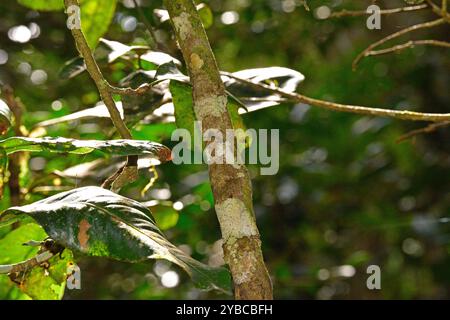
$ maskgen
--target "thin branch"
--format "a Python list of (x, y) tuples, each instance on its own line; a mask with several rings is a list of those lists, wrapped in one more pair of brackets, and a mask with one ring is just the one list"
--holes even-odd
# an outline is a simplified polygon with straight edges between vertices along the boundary
[(303, 103), (330, 110), (359, 114), (388, 117), (402, 120), (421, 121), (439, 122), (446, 121), (450, 121), (450, 113), (442, 114), (425, 113), (403, 110), (384, 109), (351, 105), (347, 105), (311, 98), (307, 96), (296, 93), (287, 92), (282, 90), (279, 88), (275, 88), (262, 83), (258, 83), (245, 79), (240, 78), (235, 76), (231, 73), (226, 72), (222, 72), (222, 74), (260, 90), (264, 90), (281, 96), (290, 100), (290, 101)]
[(397, 143), (403, 142), (404, 141), (421, 134), (433, 132), (442, 127), (448, 126), (450, 125), (450, 121), (445, 121), (443, 122), (433, 123), (423, 128), (419, 129), (413, 130), (401, 136), (397, 139)]
[[(83, 33), (81, 29), (75, 28), (71, 28), (71, 32), (74, 38), (78, 50), (84, 59), (86, 66), (86, 68), (96, 85), (102, 99), (109, 112), (112, 121), (115, 127), (123, 139), (133, 139), (131, 134), (121, 117), (119, 110), (118, 110), (112, 97), (113, 92), (112, 87), (103, 76)], [(138, 156), (129, 156), (125, 167), (131, 167), (130, 169), (119, 171), (128, 172), (132, 169), (137, 172), (137, 166)], [(64, 0), (66, 10), (72, 6), (79, 6), (78, 0)], [(123, 89), (124, 92), (130, 93), (135, 91), (132, 89)], [(117, 180), (120, 176), (113, 175)]]
[(450, 48), (450, 42), (441, 41), (437, 40), (417, 40), (415, 41), (409, 41), (403, 44), (397, 45), (389, 48), (378, 50), (376, 50), (370, 51), (366, 53), (366, 57), (382, 55), (401, 51), (408, 48), (412, 48), (419, 45), (423, 45), (434, 46)]
[(426, 0), (427, 2), (431, 7), (433, 12), (439, 16), (440, 16), (446, 20), (448, 24), (449, 22), (450, 24), (450, 16), (448, 12), (447, 11), (447, 2), (445, 1), (442, 2), (442, 8), (437, 5), (431, 0)]
[[(75, 40), (77, 48), (84, 59), (87, 69), (91, 77), (94, 81), (101, 96), (101, 97), (109, 112), (113, 123), (120, 135), (124, 139), (132, 139), (132, 136), (122, 119), (109, 90), (109, 85), (103, 76), (94, 58), (91, 50), (81, 29), (75, 28), (71, 28), (71, 32)], [(78, 0), (64, 0), (66, 9), (72, 6), (79, 6)]]
[(372, 44), (368, 47), (356, 57), (352, 64), (353, 70), (355, 70), (360, 60), (367, 56), (368, 52), (373, 51), (377, 47), (391, 40), (406, 34), (410, 32), (416, 31), (421, 29), (430, 28), (437, 26), (446, 22), (446, 20), (442, 18), (436, 20), (424, 23), (414, 25), (401, 30), (386, 37)]
[(109, 84), (108, 83), (108, 88), (109, 92), (114, 93), (112, 94), (127, 95), (142, 95), (152, 90), (153, 86), (153, 82), (148, 84), (144, 84), (135, 89), (129, 87), (125, 88), (116, 87)]
[(52, 252), (48, 251), (44, 251), (36, 256), (25, 261), (19, 263), (6, 265), (0, 265), (0, 274), (11, 274), (23, 272), (30, 270), (35, 267), (51, 259), (54, 255)]
[[(427, 4), (422, 4), (420, 5), (410, 6), (406, 7), (396, 8), (390, 9), (380, 10), (380, 14), (383, 15), (387, 15), (405, 12), (415, 11), (425, 9), (429, 7), (429, 5)], [(337, 12), (332, 13), (329, 18), (337, 18), (349, 16), (353, 17), (360, 16), (365, 16), (371, 14), (365, 10), (351, 11), (353, 10), (345, 10), (344, 8), (344, 10)]]

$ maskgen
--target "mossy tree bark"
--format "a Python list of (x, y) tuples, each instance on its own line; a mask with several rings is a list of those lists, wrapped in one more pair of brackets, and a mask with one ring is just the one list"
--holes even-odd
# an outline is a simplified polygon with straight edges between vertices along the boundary
[[(209, 174), (215, 202), (215, 208), (222, 232), (224, 255), (225, 261), (229, 265), (233, 279), (236, 299), (272, 299), (272, 284), (262, 256), (260, 236), (256, 224), (252, 201), (252, 190), (251, 183), (247, 169), (244, 165), (218, 164), (209, 164)], [(175, 32), (177, 40), (188, 68), (193, 90), (194, 109), (197, 119), (202, 122), (202, 129), (204, 133), (209, 129), (219, 130), (225, 138), (227, 129), (232, 129), (232, 123), (227, 110), (227, 97), (223, 83), (220, 77), (219, 71), (205, 31), (192, 0), (164, 0), (164, 4), (168, 10)]]

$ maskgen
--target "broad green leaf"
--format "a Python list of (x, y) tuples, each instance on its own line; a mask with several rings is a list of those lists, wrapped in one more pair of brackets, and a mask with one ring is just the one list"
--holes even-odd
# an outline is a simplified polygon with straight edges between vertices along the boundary
[(30, 300), (31, 298), (21, 291), (16, 284), (13, 283), (6, 274), (1, 274), (0, 277), (0, 300)]
[(0, 135), (1, 135), (5, 134), (11, 125), (12, 123), (12, 113), (8, 106), (4, 101), (0, 99)]
[(137, 262), (149, 259), (165, 259), (178, 265), (188, 273), (199, 288), (208, 289), (218, 289), (228, 292), (230, 288), (230, 279), (229, 272), (223, 268), (212, 268), (197, 261), (188, 256), (168, 241), (155, 223), (150, 210), (140, 203), (131, 199), (123, 197), (103, 188), (91, 186), (64, 192), (26, 206), (9, 208), (0, 215), (0, 221), (12, 215), (29, 215), (41, 225), (50, 237), (62, 245), (75, 251), (91, 256), (105, 257), (128, 262)]
[(208, 5), (204, 4), (206, 3), (202, 3), (198, 5), (197, 4), (197, 9), (202, 22), (205, 29), (206, 29), (210, 28), (213, 24), (214, 20), (214, 17), (212, 12)]
[(36, 247), (24, 246), (23, 243), (33, 240), (40, 241), (46, 238), (47, 236), (43, 228), (35, 223), (22, 224), (19, 228), (10, 231), (4, 238), (0, 239), (0, 263), (1, 265), (18, 263), (28, 259), (36, 255), (38, 250)]
[(73, 262), (73, 256), (70, 250), (65, 249), (61, 255), (61, 257), (58, 255), (48, 260), (50, 267), (46, 270), (40, 267), (36, 267), (25, 274), (23, 280), (19, 286), (20, 290), (33, 299), (40, 300), (59, 300), (63, 297), (66, 285), (68, 268)]
[(64, 7), (64, 0), (18, 0), (19, 4), (20, 4), (34, 10), (45, 11), (49, 11), (62, 10)]
[(86, 154), (96, 150), (115, 155), (123, 156), (138, 155), (143, 155), (152, 156), (161, 162), (169, 161), (171, 157), (171, 150), (160, 144), (148, 141), (138, 140), (81, 140), (69, 139), (60, 137), (56, 138), (51, 137), (39, 138), (13, 137), (4, 140), (0, 140), (0, 146), (9, 154), (20, 151), (36, 152), (45, 151), (63, 153)]
[(96, 47), (99, 40), (107, 31), (114, 15), (116, 7), (117, 0), (84, 0), (81, 5), (81, 25), (83, 32), (90, 47), (92, 50)]
[(172, 97), (174, 107), (175, 121), (178, 128), (187, 129), (190, 133), (192, 138), (194, 136), (195, 125), (196, 117), (193, 108), (192, 88), (189, 84), (185, 83), (175, 80), (171, 80), (169, 87)]
[[(30, 297), (33, 299), (41, 299), (50, 300), (61, 299), (64, 291), (66, 280), (66, 273), (69, 263), (73, 263), (73, 257), (70, 250), (65, 250), (62, 255), (63, 259), (57, 256), (49, 260), (49, 268), (46, 270), (40, 267), (36, 267), (23, 274), (17, 276), (16, 280), (21, 284), (15, 284), (8, 279), (9, 283), (4, 280), (0, 280), (0, 282), (5, 281), (5, 283), (11, 290), (15, 291), (14, 287), (19, 288), (26, 296), (15, 293), (20, 298)], [(22, 244), (31, 240), (40, 241), (44, 240), (47, 236), (43, 228), (35, 223), (22, 224), (19, 228), (13, 230), (0, 240), (0, 265), (19, 263), (31, 258), (38, 254), (38, 247), (25, 246)]]

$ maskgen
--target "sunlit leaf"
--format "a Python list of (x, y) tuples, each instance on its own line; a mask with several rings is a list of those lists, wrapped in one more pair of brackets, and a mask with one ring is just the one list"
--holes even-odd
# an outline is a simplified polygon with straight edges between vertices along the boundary
[(34, 10), (47, 11), (62, 10), (64, 7), (64, 0), (18, 0), (18, 3), (29, 8)]
[[(60, 117), (43, 121), (35, 125), (36, 128), (42, 127), (46, 127), (57, 124), (67, 122), (84, 119), (95, 118), (110, 118), (109, 112), (106, 106), (102, 102), (100, 104), (94, 107), (86, 109), (76, 112)], [(122, 119), (124, 119), (123, 108), (121, 102), (116, 102), (115, 104), (120, 114)]]
[(11, 215), (29, 215), (41, 225), (50, 237), (62, 245), (75, 251), (91, 256), (101, 256), (123, 261), (134, 262), (144, 261), (148, 259), (165, 259), (178, 265), (186, 271), (192, 278), (197, 287), (204, 289), (218, 289), (229, 292), (230, 286), (230, 277), (228, 271), (223, 268), (211, 268), (189, 257), (167, 240), (155, 223), (150, 210), (137, 201), (118, 195), (108, 190), (98, 187), (84, 187), (61, 193), (29, 205), (7, 209), (0, 217), (0, 221)]
[(63, 297), (65, 290), (67, 278), (67, 271), (69, 266), (74, 263), (72, 254), (70, 250), (66, 249), (62, 254), (54, 257), (48, 260), (49, 267), (46, 271), (43, 267), (36, 267), (25, 274), (19, 286), (20, 290), (33, 299), (40, 300), (59, 300)]
[(114, 15), (116, 7), (117, 0), (84, 0), (81, 6), (81, 26), (84, 34), (89, 45), (92, 49), (96, 47), (99, 40), (107, 31)]
[[(41, 267), (36, 267), (22, 274), (16, 275), (16, 280), (19, 284), (8, 283), (12, 290), (15, 285), (28, 297), (35, 299), (50, 300), (61, 299), (64, 291), (66, 280), (66, 272), (69, 263), (73, 263), (73, 258), (70, 250), (65, 250), (63, 254), (63, 260), (58, 255), (49, 260), (49, 268), (46, 270)], [(31, 258), (38, 254), (38, 247), (23, 246), (23, 244), (32, 240), (37, 241), (41, 241), (45, 239), (47, 235), (43, 228), (35, 223), (22, 224), (19, 228), (13, 230), (0, 240), (0, 265), (19, 263)]]

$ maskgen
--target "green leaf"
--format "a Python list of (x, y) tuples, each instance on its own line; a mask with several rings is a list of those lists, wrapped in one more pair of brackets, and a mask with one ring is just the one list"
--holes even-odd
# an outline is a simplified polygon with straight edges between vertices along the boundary
[(205, 29), (206, 29), (210, 28), (213, 24), (214, 20), (213, 14), (209, 6), (204, 3), (200, 3), (202, 4), (197, 5), (197, 9), (202, 22)]
[(180, 81), (174, 80), (170, 81), (169, 89), (171, 93), (174, 107), (175, 121), (178, 128), (182, 128), (188, 130), (192, 138), (194, 135), (196, 117), (193, 108), (192, 87), (188, 84)]
[(45, 230), (50, 237), (62, 245), (75, 251), (91, 256), (100, 256), (128, 262), (137, 262), (149, 259), (165, 259), (178, 265), (186, 271), (192, 278), (196, 286), (203, 289), (218, 289), (229, 292), (230, 288), (230, 279), (229, 272), (224, 268), (212, 268), (197, 261), (188, 256), (168, 241), (156, 225), (149, 209), (140, 203), (131, 199), (123, 197), (103, 188), (91, 186), (64, 192), (26, 206), (9, 208), (0, 217), (0, 221), (11, 215), (27, 214), (37, 221)]
[[(70, 250), (66, 250), (62, 253), (63, 258), (56, 256), (49, 260), (49, 268), (46, 270), (40, 267), (36, 267), (20, 275), (16, 276), (16, 280), (21, 284), (17, 286), (26, 296), (20, 298), (30, 297), (33, 299), (53, 300), (62, 298), (66, 282), (66, 272), (70, 263), (73, 263), (73, 257)], [(25, 246), (22, 244), (31, 240), (40, 241), (45, 239), (47, 235), (42, 227), (35, 223), (30, 223), (19, 226), (20, 227), (10, 232), (0, 240), (0, 265), (19, 263), (38, 255), (38, 247)], [(16, 284), (4, 282), (12, 289)]]
[(30, 223), (19, 226), (21, 227), (13, 230), (0, 240), (0, 263), (1, 265), (18, 263), (28, 259), (36, 255), (38, 250), (36, 247), (24, 246), (22, 244), (28, 241), (33, 240), (40, 241), (46, 238), (47, 236), (43, 228), (35, 223)]
[(51, 137), (39, 138), (16, 137), (12, 137), (4, 140), (0, 140), (0, 147), (6, 151), (7, 155), (15, 152), (22, 151), (35, 152), (46, 151), (62, 153), (86, 154), (96, 150), (115, 155), (125, 156), (136, 155), (145, 155), (152, 156), (161, 162), (169, 161), (171, 156), (171, 151), (166, 147), (158, 143), (140, 140), (78, 140), (59, 137), (55, 138)]
[(64, 1), (62, 0), (18, 0), (18, 3), (29, 8), (34, 10), (47, 11), (53, 11), (60, 10), (64, 8)]
[(99, 40), (107, 31), (115, 13), (116, 5), (117, 0), (84, 0), (81, 5), (81, 24), (82, 30), (91, 49), (94, 49), (97, 45)]
[(8, 106), (4, 101), (0, 99), (0, 135), (1, 135), (5, 134), (12, 123), (12, 113)]
[(66, 285), (67, 273), (68, 268), (73, 262), (73, 256), (70, 250), (65, 249), (60, 258), (59, 255), (48, 260), (50, 267), (46, 270), (40, 267), (36, 267), (25, 274), (22, 282), (19, 287), (26, 294), (33, 299), (40, 300), (59, 300), (63, 297)]

